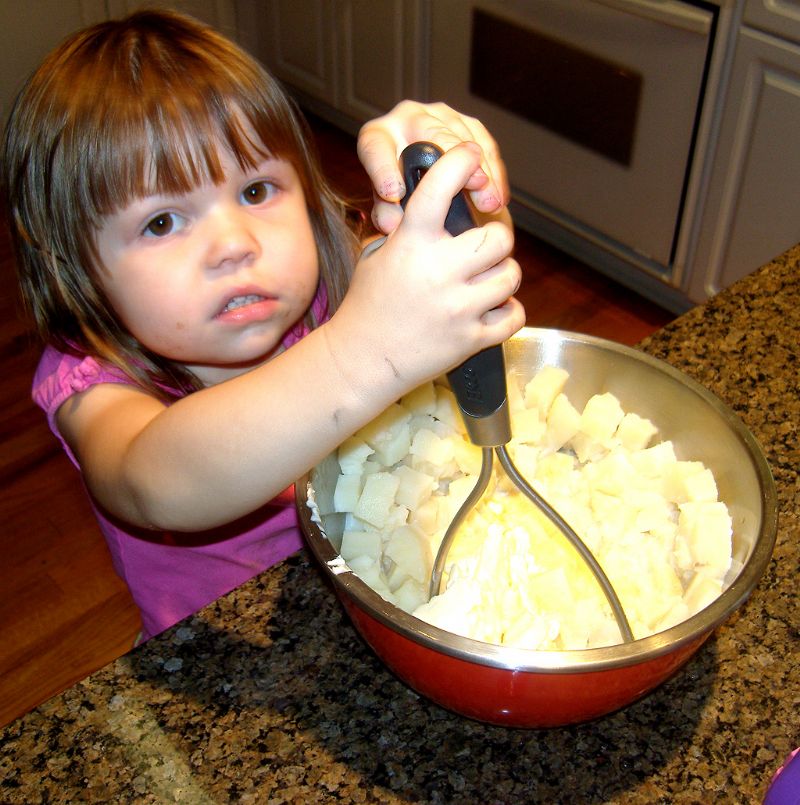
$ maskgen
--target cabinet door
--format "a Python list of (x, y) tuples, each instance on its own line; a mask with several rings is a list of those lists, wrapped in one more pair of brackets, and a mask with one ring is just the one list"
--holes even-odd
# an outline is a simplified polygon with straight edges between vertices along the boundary
[(533, 229), (557, 228), (573, 241), (592, 244), (668, 279), (687, 175), (689, 170), (714, 16), (708, 9), (675, 2), (621, 2), (617, 0), (487, 0), (467, 3), (457, 0), (437, 0), (432, 4), (431, 95), (482, 120), (501, 145), (517, 201), (546, 225)]
[(318, 112), (349, 129), (383, 113), (404, 97), (424, 97), (425, 55), (425, 0), (266, 0), (259, 19), (252, 19), (260, 32), (259, 41), (253, 48), (254, 52), (277, 77), (302, 94), (304, 102), (317, 101), (323, 105), (309, 104)]
[(422, 10), (419, 2), (406, 0), (342, 0), (339, 4), (338, 37), (336, 52), (337, 71), (339, 79), (339, 110), (362, 123), (385, 112), (405, 97), (421, 98), (423, 94), (421, 65), (424, 48), (422, 41)]
[(333, 3), (326, 0), (269, 0), (265, 3), (259, 24), (261, 35), (261, 44), (256, 53), (276, 77), (314, 98), (334, 106), (338, 104), (333, 57), (335, 8)]
[(797, 146), (797, 133), (800, 129), (800, 46), (745, 28), (740, 35), (721, 124), (719, 142), (714, 160), (708, 194), (698, 233), (698, 245), (686, 289), (692, 299), (701, 301), (761, 266), (800, 241), (800, 150)]

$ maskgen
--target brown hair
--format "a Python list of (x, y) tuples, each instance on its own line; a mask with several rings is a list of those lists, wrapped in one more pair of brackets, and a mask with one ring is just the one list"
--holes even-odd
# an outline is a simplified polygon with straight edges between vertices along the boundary
[[(226, 145), (241, 166), (249, 169), (268, 154), (290, 162), (300, 177), (318, 249), (321, 277), (327, 288), (331, 310), (335, 309), (344, 294), (357, 248), (356, 237), (346, 223), (347, 205), (333, 193), (324, 179), (304, 120), (273, 78), (235, 44), (202, 23), (172, 12), (147, 11), (90, 27), (68, 38), (44, 60), (20, 93), (7, 124), (3, 155), (6, 198), (23, 297), (42, 338), (63, 350), (83, 350), (112, 363), (160, 397), (168, 387), (187, 392), (201, 385), (187, 369), (144, 349), (116, 318), (97, 280), (99, 264), (94, 237), (105, 216), (150, 193), (186, 193), (202, 181), (221, 182), (223, 177), (217, 146)], [(261, 142), (252, 142), (244, 128), (251, 128)]]

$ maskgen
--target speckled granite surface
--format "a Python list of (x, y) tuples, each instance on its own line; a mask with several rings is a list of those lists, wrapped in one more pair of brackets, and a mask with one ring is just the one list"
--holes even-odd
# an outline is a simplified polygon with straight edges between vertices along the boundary
[(705, 306), (691, 311), (643, 343), (643, 349), (689, 373), (737, 411), (764, 447), (777, 482), (781, 520), (773, 562), (750, 599), (675, 677), (642, 701), (594, 723), (544, 731), (524, 731), (482, 725), (451, 714), (417, 696), (389, 674), (355, 634), (333, 595), (302, 553), (263, 574), (175, 628), (95, 674), (0, 732), (0, 800), (4, 803), (74, 802), (303, 803), (759, 803), (775, 768), (800, 740), (800, 651), (798, 602), (800, 553), (800, 379), (800, 245)]

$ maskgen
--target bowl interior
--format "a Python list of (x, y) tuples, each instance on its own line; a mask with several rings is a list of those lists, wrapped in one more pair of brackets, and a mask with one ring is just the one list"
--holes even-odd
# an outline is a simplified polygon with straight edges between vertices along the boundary
[(341, 515), (324, 516), (321, 530), (305, 504), (308, 480), (318, 501), (324, 504), (332, 495), (339, 467), (333, 454), (296, 485), (301, 520), (312, 551), (330, 572), (340, 593), (352, 598), (371, 615), (414, 640), (459, 657), (494, 666), (519, 669), (554, 671), (614, 667), (659, 655), (709, 632), (725, 619), (745, 600), (764, 572), (771, 555), (776, 531), (776, 497), (773, 481), (761, 448), (737, 416), (715, 396), (674, 368), (639, 351), (603, 339), (555, 330), (526, 328), (504, 345), (509, 382), (525, 382), (544, 366), (559, 366), (571, 374), (564, 391), (579, 411), (593, 394), (611, 392), (620, 399), (623, 409), (650, 419), (659, 428), (658, 439), (672, 439), (678, 458), (701, 461), (715, 474), (720, 498), (727, 504), (733, 521), (733, 557), (743, 567), (718, 599), (688, 620), (658, 634), (627, 644), (580, 651), (528, 651), (490, 645), (448, 633), (414, 618), (385, 601), (349, 571), (337, 553), (343, 525)]

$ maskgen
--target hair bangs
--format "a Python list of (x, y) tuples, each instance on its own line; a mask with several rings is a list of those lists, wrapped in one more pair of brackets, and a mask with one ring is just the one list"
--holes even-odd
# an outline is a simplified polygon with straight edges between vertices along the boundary
[(253, 169), (268, 156), (281, 157), (302, 164), (296, 138), (285, 120), (267, 119), (252, 102), (233, 105), (218, 98), (216, 102), (192, 103), (185, 89), (168, 101), (161, 100), (150, 109), (140, 103), (123, 102), (120, 114), (107, 116), (94, 147), (82, 150), (87, 170), (81, 173), (90, 179), (85, 186), (89, 210), (96, 216), (103, 217), (114, 213), (135, 200), (152, 195), (181, 195), (202, 184), (218, 184), (224, 180), (220, 149), (228, 151), (242, 169)]

